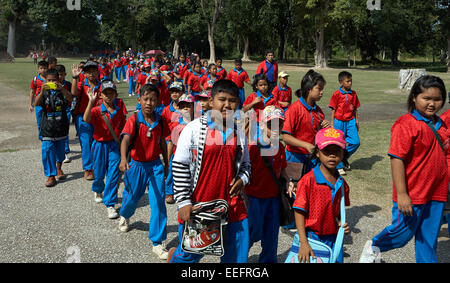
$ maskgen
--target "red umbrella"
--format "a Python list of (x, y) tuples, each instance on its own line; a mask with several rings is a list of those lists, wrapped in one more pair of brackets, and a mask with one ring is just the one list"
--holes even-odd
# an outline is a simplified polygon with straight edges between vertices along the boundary
[(146, 55), (161, 55), (166, 54), (162, 51), (160, 50), (150, 50), (145, 53), (143, 54)]

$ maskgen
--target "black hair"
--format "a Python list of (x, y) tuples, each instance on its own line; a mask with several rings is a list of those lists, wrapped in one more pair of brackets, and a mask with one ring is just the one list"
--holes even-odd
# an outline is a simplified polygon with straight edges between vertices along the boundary
[(242, 64), (242, 59), (238, 58), (237, 57), (234, 61), (235, 64), (238, 63)]
[(86, 62), (84, 61), (82, 61), (78, 64), (86, 64)]
[(352, 74), (349, 72), (347, 71), (343, 71), (338, 74), (338, 80), (340, 84), (345, 78), (352, 78)]
[(271, 49), (269, 49), (265, 51), (265, 56), (266, 56), (270, 53), (275, 54), (273, 50)]
[(318, 73), (311, 69), (305, 75), (302, 79), (301, 84), (301, 88), (296, 91), (295, 94), (298, 98), (303, 97), (303, 99), (307, 99), (309, 93), (314, 87), (316, 84), (321, 83), (326, 84), (326, 81), (322, 75)]
[(257, 92), (255, 91), (259, 90), (257, 89), (257, 85), (260, 80), (265, 80), (268, 84), (269, 82), (267, 76), (264, 74), (256, 74), (255, 76), (254, 74), (252, 85), (253, 91)]
[(57, 58), (52, 56), (53, 57), (49, 57), (48, 59), (48, 63), (50, 64), (55, 63), (57, 63)]
[(208, 67), (208, 71), (212, 68), (210, 67), (217, 66), (216, 64), (212, 63), (213, 64), (209, 64)]
[(41, 60), (43, 61), (39, 61), (38, 63), (38, 67), (41, 66), (48, 68), (48, 64), (49, 65), (47, 61)]
[(157, 95), (158, 98), (160, 93), (159, 90), (155, 85), (149, 84), (145, 84), (140, 90), (141, 96), (142, 96), (147, 92), (155, 92)]
[(54, 77), (59, 78), (59, 74), (57, 69), (56, 68), (52, 68), (52, 69), (47, 70), (46, 75), (46, 77), (51, 76), (56, 76)]
[(63, 65), (58, 64), (60, 65), (56, 65), (56, 67), (55, 67), (59, 74), (60, 73), (66, 72), (65, 66)]
[(239, 98), (239, 89), (236, 84), (232, 81), (230, 80), (225, 79), (217, 81), (213, 84), (211, 91), (211, 97), (214, 98), (214, 96), (218, 93), (223, 92), (228, 93), (238, 98)]
[(223, 63), (223, 59), (221, 57), (217, 57), (215, 61), (215, 62), (222, 61)]
[(409, 112), (415, 111), (415, 104), (414, 100), (418, 95), (422, 93), (426, 90), (430, 88), (435, 88), (439, 89), (443, 102), (442, 106), (445, 104), (446, 100), (447, 93), (444, 82), (439, 77), (431, 75), (425, 75), (418, 78), (413, 85), (408, 98), (407, 103), (407, 107)]

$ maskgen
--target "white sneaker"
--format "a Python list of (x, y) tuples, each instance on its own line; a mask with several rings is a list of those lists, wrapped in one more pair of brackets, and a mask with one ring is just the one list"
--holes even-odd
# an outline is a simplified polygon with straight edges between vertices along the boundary
[(94, 199), (96, 203), (101, 203), (103, 201), (102, 196), (102, 195), (103, 194), (99, 193), (94, 192), (95, 196), (95, 197)]
[(373, 263), (380, 262), (380, 253), (379, 249), (375, 248), (372, 247), (372, 241), (370, 240), (368, 240), (365, 245), (361, 254), (359, 261), (359, 263)]
[(124, 216), (120, 216), (119, 223), (119, 230), (122, 232), (128, 232), (129, 230), (129, 217), (128, 219), (123, 217)]
[(63, 163), (70, 163), (71, 161), (71, 160), (66, 154), (64, 161), (63, 159)]
[(345, 176), (346, 175), (346, 171), (343, 169), (338, 169), (338, 171), (341, 176)]
[(153, 246), (153, 251), (159, 258), (159, 259), (163, 260), (167, 260), (168, 256), (168, 252), (162, 244), (155, 246)]
[(119, 217), (119, 215), (115, 209), (114, 207), (107, 207), (108, 217), (110, 219), (115, 219)]

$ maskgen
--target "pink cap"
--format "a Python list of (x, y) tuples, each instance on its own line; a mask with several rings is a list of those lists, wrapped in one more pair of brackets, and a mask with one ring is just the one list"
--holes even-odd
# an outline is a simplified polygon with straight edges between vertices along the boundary
[(178, 103), (185, 102), (189, 103), (193, 103), (194, 101), (194, 97), (192, 95), (188, 94), (183, 94), (179, 99)]
[(318, 147), (321, 150), (330, 145), (336, 145), (344, 149), (345, 149), (346, 146), (345, 137), (344, 133), (340, 130), (339, 130), (332, 128), (326, 128), (319, 130), (319, 131), (316, 135), (315, 139), (315, 143)]

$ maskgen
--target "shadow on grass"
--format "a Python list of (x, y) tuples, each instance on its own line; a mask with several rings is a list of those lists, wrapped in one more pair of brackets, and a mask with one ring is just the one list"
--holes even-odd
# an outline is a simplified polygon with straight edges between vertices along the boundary
[(361, 158), (352, 162), (351, 163), (351, 167), (352, 169), (367, 170), (371, 170), (374, 164), (382, 160), (383, 160), (384, 157), (379, 155), (373, 155), (370, 157)]

